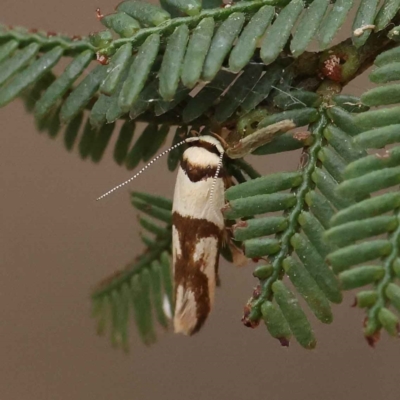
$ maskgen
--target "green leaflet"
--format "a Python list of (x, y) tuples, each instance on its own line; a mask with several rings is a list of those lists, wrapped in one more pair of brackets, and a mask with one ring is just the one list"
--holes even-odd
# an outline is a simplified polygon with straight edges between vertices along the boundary
[(189, 30), (186, 25), (182, 25), (176, 28), (173, 34), (169, 37), (159, 75), (160, 85), (159, 89), (161, 96), (164, 100), (172, 100), (178, 87), (179, 80), (181, 72), (182, 64), (185, 53), (185, 50), (189, 35)]
[(223, 211), (226, 219), (237, 219), (237, 218), (250, 216), (287, 209), (294, 205), (296, 201), (295, 196), (291, 194), (281, 193), (274, 193), (276, 194), (260, 195), (230, 201), (228, 206)]
[[(400, 134), (399, 132), (400, 124), (396, 124), (394, 125), (389, 125), (384, 127), (366, 131), (356, 136), (354, 140), (354, 143), (364, 148), (382, 148), (390, 144), (400, 143)], [(396, 161), (392, 164), (390, 164), (390, 160), (393, 159), (393, 155), (397, 159), (398, 150), (393, 149), (389, 152), (392, 154), (392, 158), (385, 159), (381, 160), (388, 163), (387, 167), (393, 166), (397, 166)]]
[(302, 109), (286, 111), (277, 114), (273, 114), (265, 118), (259, 123), (258, 128), (262, 128), (284, 120), (292, 120), (296, 126), (302, 126), (307, 125), (317, 120), (318, 116), (318, 111), (312, 108), (302, 108)]
[(388, 168), (368, 173), (360, 177), (344, 181), (338, 190), (340, 194), (348, 197), (363, 196), (380, 190), (389, 188), (400, 183), (400, 167), (393, 168)]
[(246, 256), (250, 258), (258, 258), (266, 256), (270, 256), (277, 253), (280, 249), (280, 245), (278, 240), (269, 238), (256, 238), (252, 239), (244, 241), (244, 248)]
[(333, 100), (338, 107), (343, 109), (349, 113), (357, 113), (361, 112), (368, 111), (369, 107), (368, 107), (362, 103), (360, 98), (359, 97), (346, 94), (340, 94), (333, 97)]
[(215, 113), (215, 117), (218, 122), (221, 123), (228, 119), (236, 110), (255, 86), (262, 73), (262, 65), (250, 65), (246, 67), (242, 74), (229, 89), (217, 107)]
[(127, 43), (119, 48), (117, 52), (113, 55), (107, 68), (107, 76), (101, 84), (100, 88), (100, 92), (109, 96), (113, 94), (117, 85), (120, 80), (121, 76), (127, 67), (132, 56), (132, 47), (130, 43)]
[(107, 121), (106, 114), (110, 107), (113, 100), (112, 98), (105, 95), (101, 94), (93, 106), (90, 115), (89, 119), (91, 124), (94, 129), (100, 129)]
[(140, 93), (144, 87), (159, 48), (160, 43), (160, 39), (159, 35), (155, 34), (150, 36), (149, 36), (140, 48), (131, 66), (127, 77), (124, 83), (119, 96), (118, 104), (123, 112), (127, 112), (137, 100)]
[(376, 17), (374, 22), (375, 26), (375, 31), (380, 31), (386, 27), (395, 16), (398, 11), (400, 8), (400, 0), (385, 0), (380, 9)]
[(314, 247), (306, 238), (299, 234), (294, 234), (291, 240), (291, 244), (294, 248), (300, 259), (306, 269), (314, 279), (321, 290), (324, 294), (331, 302), (338, 303), (342, 302), (342, 298), (337, 280), (332, 272), (325, 263), (323, 258), (318, 253)]
[(379, 2), (379, 0), (365, 0), (360, 3), (355, 19), (354, 19), (352, 28), (353, 30), (353, 42), (356, 47), (360, 47), (365, 43), (374, 27), (373, 25)]
[(11, 40), (5, 43), (0, 46), (0, 63), (4, 60), (10, 57), (15, 51), (18, 47), (18, 42), (15, 40)]
[(212, 82), (211, 82), (200, 91), (195, 97), (190, 100), (186, 106), (183, 111), (182, 117), (184, 123), (188, 123), (194, 120), (202, 115), (211, 107), (213, 103), (223, 92), (226, 88), (234, 79), (236, 75), (224, 71), (220, 71)]
[(0, 107), (6, 105), (22, 92), (25, 89), (31, 84), (37, 81), (46, 74), (48, 70), (52, 68), (59, 61), (63, 54), (63, 49), (60, 47), (56, 47), (45, 54), (20, 73), (12, 80), (0, 89)]
[(101, 48), (106, 47), (111, 44), (113, 37), (113, 36), (110, 30), (104, 30), (99, 32), (91, 33), (89, 36), (89, 40), (93, 47), (97, 48)]
[(352, 221), (333, 228), (328, 231), (326, 235), (327, 240), (338, 245), (344, 245), (347, 243), (364, 239), (382, 234), (386, 232), (393, 232), (397, 227), (397, 220), (395, 216), (377, 216), (379, 217), (365, 219), (361, 221)]
[(352, 129), (352, 125), (349, 125), (350, 131), (348, 130), (344, 131), (333, 125), (328, 125), (324, 132), (324, 136), (328, 142), (341, 158), (347, 162), (353, 161), (366, 156), (365, 150), (356, 146), (349, 135), (353, 135)]
[(282, 346), (288, 346), (292, 333), (290, 328), (281, 310), (274, 304), (268, 301), (263, 304), (261, 309), (264, 321), (267, 328), (272, 337), (276, 338), (280, 341)]
[(254, 15), (244, 29), (230, 55), (229, 62), (229, 67), (231, 71), (238, 72), (245, 67), (253, 55), (259, 40), (260, 40), (270, 23), (274, 15), (275, 10), (274, 7), (268, 6), (264, 6)]
[[(393, 63), (400, 62), (400, 47), (396, 47), (382, 53), (377, 56), (374, 62), (376, 66), (380, 67), (385, 65), (388, 64)], [(371, 80), (373, 79), (372, 77)]]
[(239, 34), (245, 21), (245, 16), (241, 13), (232, 13), (220, 26), (212, 39), (209, 51), (205, 60), (202, 76), (202, 79), (206, 81), (210, 81), (214, 79), (221, 67), (225, 57), (231, 49), (234, 41)]
[(347, 16), (353, 5), (354, 0), (337, 0), (334, 5), (332, 9), (328, 14), (323, 22), (319, 33), (320, 47), (323, 49), (327, 48), (330, 44), (338, 31), (344, 22)]
[(283, 217), (268, 217), (264, 218), (251, 219), (246, 221), (241, 221), (233, 226), (233, 231), (235, 239), (239, 241), (244, 241), (250, 239), (257, 238), (263, 236), (267, 236), (276, 233), (281, 232), (286, 229), (288, 224), (286, 219)]
[(156, 26), (170, 19), (170, 14), (161, 8), (151, 4), (139, 1), (124, 1), (117, 6), (117, 10), (124, 12), (140, 22), (141, 23), (146, 26)]
[(359, 267), (346, 271), (340, 273), (339, 278), (341, 285), (344, 290), (349, 290), (364, 286), (378, 281), (383, 278), (385, 273), (384, 268), (380, 266), (369, 265)]
[(265, 176), (258, 178), (237, 186), (233, 186), (226, 191), (225, 196), (228, 201), (264, 194), (274, 193), (296, 187), (300, 185), (302, 181), (302, 177), (299, 171), (293, 172), (283, 172)]
[(389, 283), (385, 291), (386, 296), (390, 299), (393, 305), (396, 309), (396, 310), (400, 312), (400, 288), (397, 284), (393, 283)]
[[(375, 83), (385, 83), (393, 81), (397, 81), (400, 80), (400, 62), (396, 61), (395, 62), (387, 63), (376, 69), (369, 75), (370, 80)], [(372, 95), (366, 95), (370, 92), (367, 92), (362, 95), (366, 98)], [(371, 104), (374, 105), (379, 105), (377, 104)], [(384, 88), (386, 87), (382, 87), (382, 89)]]
[(103, 25), (112, 30), (122, 37), (130, 37), (134, 35), (141, 27), (138, 21), (130, 16), (123, 12), (115, 12), (117, 13), (107, 15), (103, 17), (100, 21)]
[(343, 179), (343, 175), (346, 165), (345, 161), (341, 158), (337, 152), (329, 148), (323, 148), (318, 154), (319, 160), (323, 163), (325, 168), (335, 181), (340, 183)]
[(298, 217), (298, 221), (301, 226), (303, 231), (310, 242), (314, 248), (323, 259), (325, 259), (327, 255), (335, 249), (335, 246), (331, 243), (325, 240), (324, 235), (324, 227), (314, 214), (307, 211), (303, 211)]
[(75, 58), (66, 68), (57, 80), (51, 84), (36, 104), (35, 109), (35, 116), (40, 119), (44, 117), (54, 106), (68, 90), (79, 76), (80, 76), (93, 58), (93, 54), (91, 51), (87, 50)]
[(385, 329), (391, 336), (398, 337), (399, 333), (399, 318), (392, 312), (386, 308), (383, 308), (379, 310), (378, 317), (380, 322)]
[(94, 94), (98, 89), (102, 81), (106, 75), (106, 66), (99, 65), (93, 69), (80, 83), (71, 93), (65, 101), (61, 108), (61, 120), (66, 123), (73, 119), (79, 112), (83, 110)]
[(392, 192), (394, 193), (387, 193), (380, 196), (365, 200), (359, 203), (357, 203), (341, 211), (334, 216), (331, 221), (332, 226), (340, 225), (346, 222), (355, 221), (372, 217), (376, 215), (383, 214), (400, 206), (400, 193)]
[[(352, 136), (353, 136), (361, 132), (362, 129), (358, 126), (356, 122), (355, 117), (344, 109), (340, 107), (331, 107), (333, 108), (328, 108), (327, 113), (328, 116), (337, 127), (329, 126), (328, 125), (327, 130), (328, 136), (327, 138), (329, 141), (329, 136), (331, 136), (334, 141), (335, 137), (340, 134), (339, 130), (341, 130)], [(330, 131), (333, 135), (329, 135)]]
[(398, 85), (393, 85), (389, 86), (374, 88), (363, 94), (362, 101), (369, 106), (378, 106), (394, 104), (398, 103), (400, 100), (400, 84), (396, 84)]
[(371, 243), (366, 242), (356, 245), (349, 246), (335, 251), (328, 256), (328, 260), (331, 264), (335, 273), (338, 273), (347, 269), (353, 265), (359, 264), (374, 260), (389, 255), (392, 250), (391, 244), (386, 240), (377, 240)]
[[(39, 50), (40, 46), (35, 43), (31, 43), (31, 44), (15, 53), (12, 57), (4, 60), (0, 65), (0, 85), (1, 85), (16, 74), (32, 61), (37, 54)], [(10, 50), (10, 54), (12, 53)]]
[(172, 6), (177, 8), (184, 13), (188, 15), (192, 16), (196, 15), (200, 13), (202, 7), (201, 2), (200, 0), (165, 0), (166, 2)]
[(300, 14), (303, 10), (304, 4), (302, 0), (292, 0), (280, 13), (271, 27), (267, 31), (267, 33), (263, 41), (261, 49), (261, 57), (265, 64), (269, 64), (276, 60), (276, 59), (288, 40), (292, 29)]
[(294, 56), (297, 57), (305, 51), (308, 45), (313, 38), (319, 27), (322, 21), (327, 9), (329, 4), (329, 0), (314, 0), (308, 8), (299, 23), (290, 45), (291, 51)]
[(298, 292), (303, 296), (310, 308), (319, 320), (324, 323), (331, 323), (333, 318), (329, 302), (325, 295), (317, 285), (313, 278), (301, 263), (289, 256), (283, 263), (285, 271)]
[(191, 89), (196, 85), (200, 78), (204, 62), (210, 46), (212, 37), (213, 36), (215, 23), (213, 18), (204, 18), (197, 26), (194, 30), (189, 41), (185, 56), (183, 63), (181, 77), (183, 84), (187, 87)]
[(283, 315), (288, 322), (290, 328), (299, 343), (304, 347), (310, 349), (316, 347), (316, 341), (310, 325), (306, 317), (297, 300), (281, 281), (276, 281), (273, 285), (273, 291), (277, 302), (281, 310)]
[(254, 110), (263, 100), (267, 98), (273, 88), (273, 86), (277, 83), (281, 76), (282, 71), (282, 67), (277, 64), (273, 64), (266, 69), (266, 73), (264, 75), (257, 83), (253, 88), (241, 105), (241, 109), (243, 113), (249, 112)]
[(128, 62), (121, 74), (116, 86), (112, 94), (109, 98), (110, 100), (108, 109), (106, 111), (106, 119), (108, 123), (114, 122), (124, 114), (124, 110), (122, 110), (119, 104), (119, 99), (125, 82), (128, 76), (130, 67), (133, 62), (132, 57)]

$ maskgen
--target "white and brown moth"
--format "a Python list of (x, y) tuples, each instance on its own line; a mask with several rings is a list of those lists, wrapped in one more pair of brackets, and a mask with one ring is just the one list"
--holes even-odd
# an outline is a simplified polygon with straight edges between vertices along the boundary
[(224, 198), (225, 184), (223, 176), (222, 159), (224, 154), (224, 150), (220, 142), (212, 136), (205, 136), (188, 141), (190, 146), (184, 153), (177, 177), (174, 194), (172, 219), (173, 223), (172, 242), (173, 265), (175, 289), (174, 329), (176, 333), (191, 335), (199, 330), (205, 321), (213, 305), (218, 271), (218, 263), (224, 228), (224, 221), (221, 210), (224, 205)]
[[(175, 300), (173, 322), (175, 332), (191, 335), (199, 331), (211, 311), (214, 301), (216, 284), (218, 276), (218, 262), (224, 234), (224, 219), (221, 211), (225, 204), (224, 195), (225, 190), (229, 183), (229, 179), (226, 175), (222, 164), (225, 152), (230, 158), (240, 158), (262, 145), (272, 140), (276, 133), (286, 131), (294, 126), (292, 121), (285, 120), (256, 132), (240, 141), (233, 147), (229, 147), (223, 140), (219, 140), (213, 136), (202, 136), (189, 138), (175, 145), (160, 154), (131, 178), (99, 197), (98, 201), (133, 180), (159, 158), (175, 148), (185, 143), (190, 145), (184, 152), (177, 176), (174, 194), (172, 214), (172, 260), (173, 267)], [(222, 141), (227, 148), (226, 153)]]

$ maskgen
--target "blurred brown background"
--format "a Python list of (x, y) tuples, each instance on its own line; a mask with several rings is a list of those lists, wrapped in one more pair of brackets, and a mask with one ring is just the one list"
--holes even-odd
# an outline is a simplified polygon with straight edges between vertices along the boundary
[[(375, 350), (369, 348), (361, 335), (363, 312), (350, 307), (354, 296), (348, 295), (341, 306), (334, 306), (335, 320), (331, 326), (324, 326), (312, 319), (319, 340), (316, 351), (305, 351), (293, 342), (289, 349), (281, 348), (278, 342), (270, 337), (263, 326), (254, 331), (244, 328), (240, 321), (243, 307), (256, 281), (252, 277), (252, 266), (240, 269), (225, 264), (221, 266), (222, 287), (218, 290), (215, 310), (203, 330), (192, 338), (160, 332), (158, 343), (149, 349), (141, 344), (135, 329), (131, 329), (131, 351), (129, 355), (113, 350), (108, 339), (96, 337), (94, 323), (90, 316), (89, 291), (94, 284), (126, 263), (141, 250), (135, 213), (129, 203), (127, 190), (123, 190), (100, 203), (93, 201), (97, 196), (128, 177), (130, 173), (112, 162), (113, 141), (99, 166), (80, 159), (75, 151), (70, 154), (64, 149), (62, 134), (55, 139), (36, 132), (32, 116), (26, 114), (19, 100), (0, 111), (2, 138), (0, 149), (1, 224), (0, 277), (0, 400), (39, 400), (174, 399), (197, 400), (204, 399), (333, 400), (399, 399), (399, 342), (384, 336)], [(102, 28), (95, 18), (94, 10), (99, 7), (107, 14), (116, 4), (103, 0), (70, 1), (46, 0), (1, 0), (1, 23), (20, 25), (73, 34), (82, 34)], [(172, 197), (174, 174), (166, 173), (166, 160), (162, 160), (135, 182), (133, 188)], [(256, 159), (259, 168), (265, 172), (297, 168), (298, 154)], [(366, 84), (365, 78), (355, 81), (348, 90), (359, 93)]]

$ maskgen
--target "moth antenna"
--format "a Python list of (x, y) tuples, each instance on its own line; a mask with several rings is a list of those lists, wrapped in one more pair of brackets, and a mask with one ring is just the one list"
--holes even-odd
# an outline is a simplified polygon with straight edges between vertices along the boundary
[(163, 156), (176, 148), (190, 141), (193, 141), (194, 138), (190, 138), (191, 140), (186, 139), (172, 146), (168, 149), (164, 151), (159, 154), (147, 164), (133, 176), (127, 180), (108, 191), (96, 199), (96, 201), (98, 201), (104, 198), (112, 193), (117, 190), (126, 185), (136, 178), (142, 173), (150, 166), (156, 161)]
[(216, 182), (220, 171), (221, 169), (223, 160), (224, 152), (221, 152), (219, 159), (219, 161), (214, 178), (213, 179), (212, 185), (210, 190), (210, 194), (209, 199), (212, 206), (213, 204), (214, 194)]

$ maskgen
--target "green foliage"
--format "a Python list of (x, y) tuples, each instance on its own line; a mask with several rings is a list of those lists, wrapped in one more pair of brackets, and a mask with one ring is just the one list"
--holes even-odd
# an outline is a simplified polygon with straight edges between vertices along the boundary
[(150, 217), (142, 217), (138, 220), (141, 226), (151, 237), (143, 235), (142, 240), (146, 247), (146, 251), (127, 265), (125, 269), (115, 274), (100, 284), (94, 291), (92, 295), (94, 309), (93, 314), (98, 322), (98, 333), (102, 335), (109, 324), (111, 333), (111, 340), (114, 346), (120, 346), (126, 350), (128, 349), (128, 330), (129, 314), (132, 309), (138, 331), (145, 344), (152, 344), (156, 339), (153, 320), (153, 314), (162, 327), (167, 328), (168, 324), (168, 315), (173, 305), (172, 292), (172, 283), (170, 270), (171, 230), (171, 216), (172, 202), (163, 198), (142, 193), (133, 192), (131, 198), (132, 204), (139, 210)]
[[(314, 348), (316, 342), (309, 319), (299, 301), (302, 297), (314, 315), (324, 324), (332, 321), (331, 303), (341, 303), (342, 291), (373, 285), (357, 294), (357, 304), (367, 309), (366, 337), (373, 344), (382, 326), (392, 335), (397, 335), (398, 318), (394, 311), (400, 311), (400, 290), (395, 280), (400, 276), (400, 264), (398, 260), (400, 194), (394, 189), (400, 182), (399, 150), (400, 104), (400, 78), (400, 47), (393, 47), (398, 39), (400, 1), (350, 0), (275, 0), (239, 1), (226, 7), (221, 0), (162, 0), (160, 8), (141, 1), (122, 1), (112, 14), (97, 16), (106, 30), (81, 38), (15, 28), (0, 28), (0, 107), (20, 96), (34, 115), (38, 129), (55, 138), (63, 128), (65, 146), (69, 152), (76, 146), (81, 158), (100, 162), (115, 129), (119, 131), (113, 154), (117, 164), (133, 169), (156, 154), (170, 132), (174, 133), (173, 144), (180, 142), (194, 130), (202, 134), (217, 133), (226, 140), (231, 154), (239, 153), (244, 141), (263, 133), (268, 138), (252, 153), (261, 156), (302, 149), (299, 170), (261, 176), (242, 159), (227, 160), (225, 167), (237, 185), (227, 190), (224, 214), (233, 231), (233, 238), (249, 258), (264, 260), (253, 272), (259, 282), (245, 308), (244, 324), (253, 327), (263, 320), (270, 334), (286, 346), (292, 336), (305, 348)], [(100, 334), (109, 323), (112, 343), (127, 350), (129, 313), (132, 309), (141, 338), (147, 345), (155, 341), (154, 316), (163, 328), (169, 325), (164, 305), (173, 303), (169, 259), (171, 248), (171, 201), (141, 193), (132, 193), (132, 204), (151, 218), (141, 217), (139, 221), (146, 234), (141, 237), (146, 250), (121, 272), (102, 283), (92, 294)], [(374, 58), (376, 66), (370, 76), (371, 81), (380, 85), (364, 93), (361, 98), (339, 94), (344, 86), (368, 67)], [(357, 4), (349, 39), (329, 47)], [(168, 153), (168, 170), (175, 170), (184, 149), (184, 145)], [(383, 157), (368, 154), (368, 150), (394, 145)], [(321, 52), (306, 52), (313, 37), (318, 39)], [(61, 73), (59, 62), (69, 58)], [(222, 250), (227, 259), (233, 258), (227, 249)], [(294, 134), (292, 127), (302, 128)]]
[[(258, 268), (255, 273), (260, 282), (260, 289), (253, 294), (245, 309), (244, 323), (249, 326), (256, 326), (262, 317), (270, 333), (287, 345), (291, 331), (301, 345), (310, 349), (316, 344), (310, 325), (295, 296), (281, 280), (286, 274), (295, 288), (301, 294), (316, 317), (324, 323), (331, 323), (332, 317), (329, 302), (340, 303), (342, 298), (338, 282), (324, 259), (333, 249), (331, 245), (323, 241), (323, 236), (335, 211), (346, 207), (353, 202), (335, 192), (337, 184), (343, 180), (343, 170), (348, 162), (364, 154), (350, 147), (346, 160), (341, 157), (340, 147), (345, 141), (349, 145), (351, 137), (344, 132), (335, 132), (338, 128), (321, 116), (318, 121), (311, 124), (311, 134), (306, 139), (308, 144), (300, 170), (295, 172), (283, 172), (259, 178), (228, 189), (226, 193), (228, 205), (224, 211), (226, 218), (235, 219), (257, 215), (263, 217), (240, 222), (233, 228), (235, 238), (242, 240), (246, 256), (250, 258), (268, 257), (268, 263), (265, 267), (270, 273), (260, 275)], [(284, 337), (277, 335), (283, 318), (275, 319), (277, 311), (286, 319), (288, 328)], [(307, 107), (295, 111), (299, 114), (294, 120), (301, 120), (301, 112), (307, 113)], [(273, 147), (279, 138), (264, 146), (263, 150)], [(283, 213), (281, 217), (276, 217), (277, 210)], [(310, 121), (306, 118), (302, 123), (307, 125)], [(276, 290), (280, 293), (277, 299)], [(273, 299), (278, 303), (274, 306)], [(270, 316), (269, 310), (274, 310)], [(274, 216), (267, 215), (273, 212)]]
[[(367, 316), (364, 333), (370, 344), (375, 345), (382, 327), (392, 336), (398, 336), (399, 318), (395, 312), (400, 311), (398, 298), (400, 289), (396, 281), (399, 277), (399, 248), (400, 228), (399, 211), (400, 199), (398, 189), (400, 173), (399, 125), (395, 113), (398, 107), (384, 109), (382, 106), (397, 104), (400, 100), (398, 85), (374, 87), (362, 95), (361, 100), (365, 105), (379, 107), (360, 114), (354, 117), (353, 122), (360, 130), (353, 140), (354, 145), (373, 152), (392, 145), (384, 154), (373, 153), (349, 164), (344, 171), (345, 180), (339, 186), (338, 193), (352, 199), (356, 194), (365, 198), (341, 211), (332, 218), (332, 227), (326, 234), (326, 239), (340, 247), (328, 256), (328, 260), (339, 277), (343, 290), (362, 289), (357, 295), (356, 303), (359, 307), (366, 308)], [(377, 68), (372, 71), (370, 78), (373, 82), (384, 83), (400, 79), (395, 73), (397, 55), (399, 51), (395, 48), (380, 55), (376, 60)], [(368, 284), (372, 289), (363, 290)], [(386, 71), (385, 77), (382, 71)]]
[[(295, 58), (301, 56), (314, 36), (320, 36), (323, 49), (327, 47), (346, 18), (353, 3), (347, 1), (343, 8), (338, 0), (334, 6), (329, 6), (328, 0), (316, 0), (307, 7), (303, 0), (266, 0), (238, 2), (231, 7), (201, 10), (201, 4), (197, 1), (185, 2), (168, 0), (163, 3), (167, 8), (172, 7), (188, 17), (172, 19), (167, 11), (153, 5), (137, 1), (125, 1), (118, 5), (116, 13), (100, 17), (101, 23), (110, 29), (78, 40), (58, 35), (50, 36), (42, 32), (34, 33), (20, 28), (4, 29), (0, 32), (0, 40), (4, 43), (0, 50), (0, 59), (4, 58), (0, 76), (0, 84), (6, 84), (0, 91), (0, 105), (6, 104), (34, 84), (64, 56), (73, 56), (73, 60), (64, 71), (44, 92), (35, 111), (36, 118), (42, 119), (59, 106), (62, 123), (68, 123), (87, 107), (96, 112), (101, 107), (106, 117), (101, 123), (109, 123), (129, 114), (133, 120), (148, 110), (158, 116), (166, 113), (184, 101), (186, 105), (180, 110), (186, 123), (205, 116), (207, 109), (193, 115), (190, 90), (202, 81), (213, 81), (202, 90), (216, 91), (211, 100), (215, 102), (236, 77), (226, 72), (224, 79), (220, 75), (220, 70), (228, 56), (228, 70), (237, 73), (247, 66), (252, 59), (260, 56), (264, 64), (270, 64), (282, 57), (280, 53), (290, 41), (290, 49)], [(235, 97), (237, 103), (231, 106), (229, 111), (217, 113), (217, 122), (222, 123), (234, 113), (251, 90), (264, 84), (260, 65), (258, 73), (252, 70), (241, 79), (245, 82), (241, 96)], [(376, 1), (362, 1), (353, 25), (355, 29), (372, 23), (377, 7)], [(383, 5), (379, 17), (380, 28), (387, 25), (400, 5), (391, 3)], [(73, 86), (95, 56), (107, 64), (93, 68), (77, 86)], [(367, 30), (360, 36), (353, 39), (358, 47), (364, 43), (371, 31)], [(111, 96), (113, 100), (106, 103), (100, 94)], [(152, 108), (160, 102), (164, 104), (163, 111)], [(95, 129), (100, 128), (98, 119), (92, 118)], [(297, 23), (297, 27), (291, 39), (290, 34)], [(121, 37), (114, 39), (111, 31)], [(276, 11), (278, 15), (273, 21)]]

